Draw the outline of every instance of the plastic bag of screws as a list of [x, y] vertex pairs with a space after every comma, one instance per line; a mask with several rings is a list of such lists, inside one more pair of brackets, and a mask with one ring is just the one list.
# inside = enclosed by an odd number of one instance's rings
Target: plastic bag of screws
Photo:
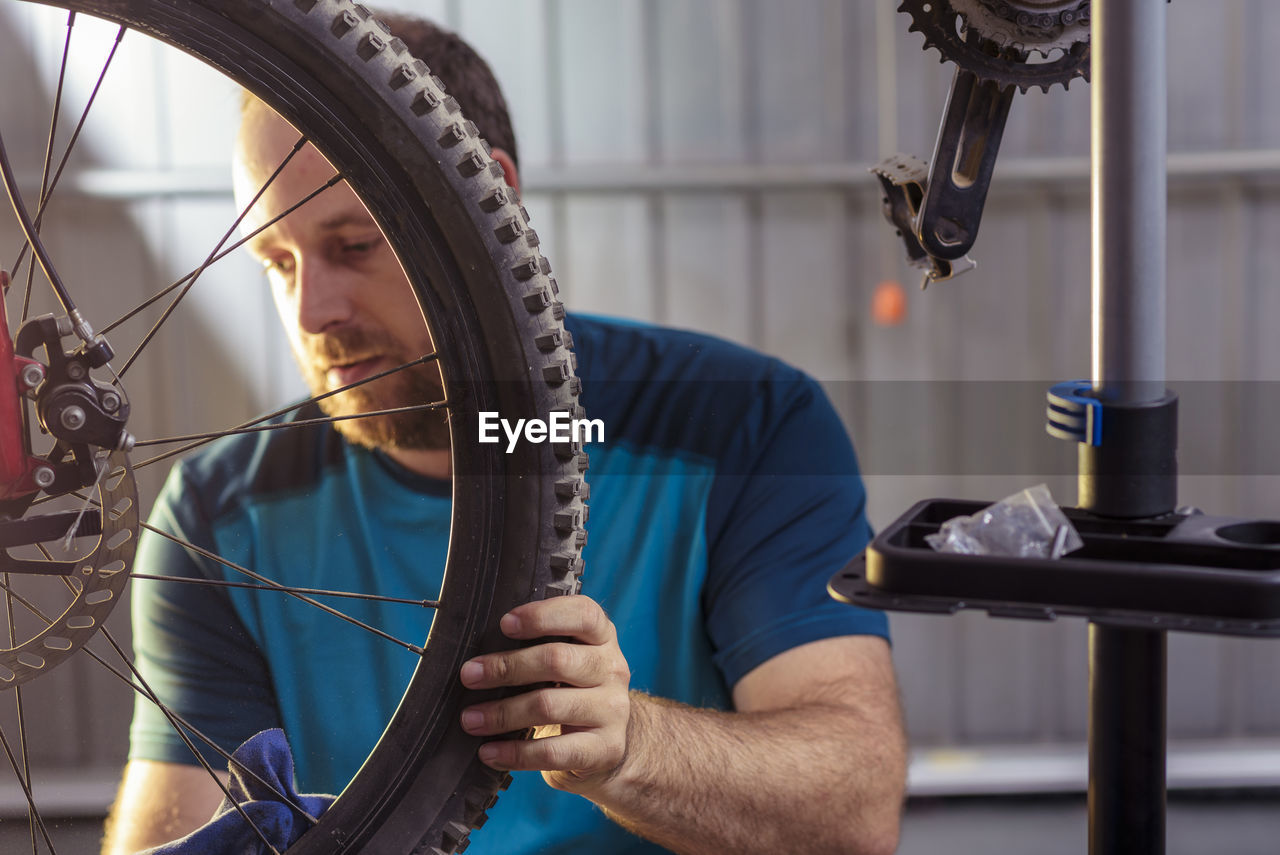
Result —
[[926, 535], [925, 540], [936, 551], [950, 553], [1056, 559], [1083, 546], [1083, 541], [1067, 517], [1053, 500], [1047, 486], [1041, 484], [1024, 490], [969, 516], [956, 517], [943, 523], [938, 533]]

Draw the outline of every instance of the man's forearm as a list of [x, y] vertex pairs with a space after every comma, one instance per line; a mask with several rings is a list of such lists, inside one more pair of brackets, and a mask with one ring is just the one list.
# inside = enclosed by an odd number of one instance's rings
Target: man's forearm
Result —
[[[135, 760], [129, 762], [116, 801], [111, 810], [104, 834], [102, 855], [127, 855], [182, 837], [210, 820], [224, 795], [218, 782], [200, 766]], [[219, 772], [219, 779], [225, 784], [227, 776]]]
[[905, 738], [889, 647], [876, 636], [837, 636], [801, 644], [769, 658], [735, 680], [732, 691], [735, 713], [698, 709], [628, 691], [630, 673], [613, 625], [595, 602], [578, 595], [520, 605], [502, 619], [503, 632], [514, 639], [570, 638], [578, 643], [549, 642], [476, 657], [460, 669], [463, 685], [478, 690], [510, 686], [534, 687], [513, 696], [468, 707], [461, 715], [463, 729], [478, 736], [501, 736], [527, 727], [544, 728], [545, 737], [530, 741], [500, 738], [481, 745], [479, 758], [497, 770], [540, 769], [549, 785], [590, 798], [622, 825], [682, 855], [789, 851], [802, 839], [805, 852], [850, 855], [888, 855], [895, 847], [905, 776]]
[[682, 855], [791, 851], [801, 840], [807, 853], [891, 853], [896, 847], [904, 785], [905, 749], [900, 729], [842, 704], [810, 704], [802, 708], [743, 713], [698, 709], [633, 692], [627, 754], [616, 774], [586, 794], [624, 827]]

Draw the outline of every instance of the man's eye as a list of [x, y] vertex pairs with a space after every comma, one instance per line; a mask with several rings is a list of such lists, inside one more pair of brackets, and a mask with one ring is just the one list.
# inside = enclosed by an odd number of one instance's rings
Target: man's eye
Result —
[[351, 242], [342, 245], [342, 250], [344, 254], [358, 256], [367, 254], [373, 251], [383, 242], [380, 237], [362, 241]]
[[292, 258], [287, 256], [273, 258], [266, 258], [262, 259], [262, 264], [265, 271], [269, 273], [290, 273], [294, 268], [294, 262]]

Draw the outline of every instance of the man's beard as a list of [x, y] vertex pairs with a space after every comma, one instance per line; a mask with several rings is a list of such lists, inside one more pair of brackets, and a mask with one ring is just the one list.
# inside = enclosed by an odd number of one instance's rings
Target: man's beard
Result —
[[[334, 417], [444, 401], [444, 395], [437, 366], [427, 361], [321, 400], [318, 404], [327, 415]], [[442, 408], [362, 418], [348, 418], [334, 422], [335, 429], [351, 442], [371, 448], [429, 450], [450, 448], [447, 412]], [[313, 338], [305, 343], [308, 353], [300, 362], [305, 379], [314, 396], [330, 391], [324, 366], [344, 363], [377, 355], [396, 365], [405, 365], [414, 358], [404, 354], [397, 343], [388, 344], [386, 336], [359, 329], [345, 329]]]

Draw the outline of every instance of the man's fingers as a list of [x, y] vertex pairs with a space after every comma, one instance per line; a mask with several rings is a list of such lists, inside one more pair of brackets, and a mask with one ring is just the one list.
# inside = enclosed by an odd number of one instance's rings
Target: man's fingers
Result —
[[609, 657], [604, 649], [583, 645], [554, 642], [516, 650], [477, 657], [464, 665], [460, 674], [463, 684], [472, 689], [483, 689], [510, 686], [521, 686], [547, 682], [562, 683], [581, 688], [589, 688], [609, 682], [625, 664], [616, 667], [612, 662], [619, 657]]
[[498, 770], [541, 770], [545, 772], [572, 772], [575, 777], [584, 777], [614, 770], [622, 760], [624, 754], [622, 744], [597, 732], [583, 731], [535, 740], [489, 742], [479, 748], [480, 761]]
[[599, 645], [608, 643], [616, 637], [615, 628], [603, 610], [594, 600], [582, 595], [555, 597], [518, 606], [502, 618], [500, 626], [505, 634], [514, 639], [531, 639], [556, 636], [566, 636], [588, 645]]
[[570, 641], [546, 641], [524, 648], [476, 657], [462, 666], [461, 681], [472, 690], [552, 684], [503, 699], [474, 705], [463, 711], [461, 724], [467, 732], [482, 736], [504, 734], [541, 726], [560, 727], [560, 734], [532, 741], [499, 740], [481, 745], [479, 758], [488, 765], [503, 770], [541, 769], [551, 785], [571, 790], [575, 783], [613, 773], [625, 755], [630, 706], [628, 665], [618, 645], [616, 630], [600, 606], [588, 597], [563, 597], [522, 605], [502, 617], [502, 632], [514, 639], [566, 638]]
[[568, 727], [595, 728], [609, 726], [618, 721], [625, 721], [629, 711], [629, 701], [625, 692], [606, 693], [590, 689], [548, 688], [541, 689], [498, 701], [474, 705], [463, 712], [461, 719], [464, 730], [474, 735], [493, 735], [513, 732], [536, 726], [557, 724]]
[[465, 686], [475, 689], [530, 685], [544, 682], [561, 683], [584, 688], [614, 683], [626, 686], [630, 678], [629, 668], [618, 646], [615, 628], [598, 604], [587, 597], [574, 596], [556, 598], [522, 605], [504, 616], [501, 622], [503, 631], [514, 639], [567, 638], [577, 643], [550, 641], [525, 648], [477, 657], [464, 665], [460, 677]]

